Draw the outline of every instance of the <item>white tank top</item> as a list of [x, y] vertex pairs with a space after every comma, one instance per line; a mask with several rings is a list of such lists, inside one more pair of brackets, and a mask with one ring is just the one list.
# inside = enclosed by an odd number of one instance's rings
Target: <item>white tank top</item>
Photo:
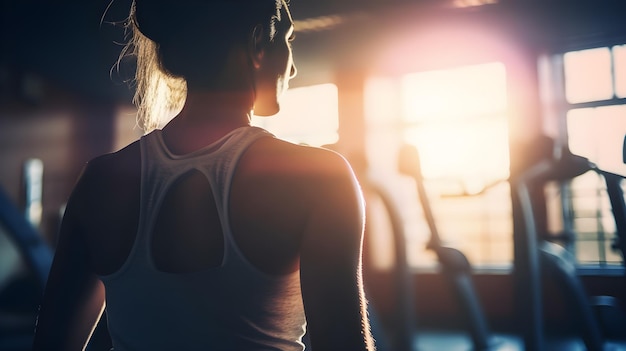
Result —
[[[164, 350], [227, 350], [231, 351], [258, 350], [304, 350], [302, 339], [305, 332], [305, 320], [300, 285], [299, 271], [283, 276], [274, 276], [263, 273], [246, 260], [234, 241], [229, 224], [228, 202], [230, 185], [236, 165], [241, 155], [251, 143], [259, 138], [272, 135], [265, 130], [254, 127], [243, 127], [233, 131], [216, 142], [192, 153], [180, 156], [172, 154], [164, 145], [160, 130], [156, 130], [140, 139], [142, 164], [140, 216], [137, 237], [128, 258], [118, 272], [101, 277], [106, 289], [106, 307], [109, 330], [115, 351]], [[193, 273], [168, 273], [157, 270], [152, 260], [150, 246], [154, 223], [164, 196], [176, 179], [190, 170], [197, 170], [205, 175], [213, 191], [224, 234], [224, 257], [220, 266]]]

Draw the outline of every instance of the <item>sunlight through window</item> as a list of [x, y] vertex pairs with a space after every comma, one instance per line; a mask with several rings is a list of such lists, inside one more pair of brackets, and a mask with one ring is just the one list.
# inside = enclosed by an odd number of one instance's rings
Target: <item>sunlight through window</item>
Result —
[[403, 78], [403, 96], [404, 116], [408, 122], [414, 122], [414, 127], [407, 130], [406, 139], [417, 146], [421, 153], [423, 170], [425, 178], [455, 178], [461, 180], [467, 187], [468, 192], [478, 192], [485, 186], [497, 179], [504, 179], [508, 177], [509, 158], [508, 145], [508, 128], [505, 112], [507, 102], [505, 73], [503, 65], [499, 63], [491, 63], [447, 70], [433, 71], [408, 75]]
[[622, 145], [626, 131], [626, 105], [617, 105], [592, 108], [575, 109], [567, 112], [568, 142], [569, 147], [573, 153], [587, 158], [598, 165], [602, 169], [620, 174], [626, 174], [626, 166], [622, 161]]
[[[607, 47], [564, 53], [564, 58], [566, 99], [571, 103], [585, 102], [587, 107], [570, 109], [566, 114], [568, 146], [573, 153], [587, 158], [601, 169], [626, 176], [626, 167], [622, 159], [622, 150], [624, 138], [626, 134], [626, 105], [616, 98], [626, 98], [626, 45], [618, 45], [611, 48]], [[572, 214], [571, 225], [576, 233], [576, 239], [572, 249], [579, 263], [603, 266], [622, 263], [622, 258], [611, 246], [615, 236], [615, 225], [604, 181], [595, 173], [589, 172], [571, 180], [569, 196], [560, 200], [571, 202]]]
[[[495, 62], [449, 69], [408, 74], [400, 77], [371, 77], [366, 84], [367, 153], [370, 164], [370, 177], [389, 192], [396, 203], [405, 226], [407, 246], [407, 257], [411, 266], [426, 269], [437, 267], [436, 258], [425, 246], [430, 234], [416, 191], [414, 182], [407, 177], [398, 173], [398, 150], [404, 142], [411, 143], [419, 149], [426, 188], [439, 233], [445, 243], [461, 250], [475, 267], [510, 267], [513, 255], [510, 189], [508, 185], [509, 165], [506, 71], [503, 63]], [[371, 235], [385, 235], [389, 241], [390, 233], [367, 233]], [[381, 256], [385, 252], [375, 252]]]
[[510, 197], [506, 183], [509, 173], [509, 158], [506, 78], [505, 67], [498, 62], [412, 74], [402, 77], [403, 117], [408, 125], [404, 133], [405, 140], [417, 147], [420, 152], [422, 170], [436, 219], [447, 218], [446, 222], [439, 219], [437, 225], [444, 241], [462, 251], [475, 266], [507, 265], [512, 259], [512, 231]]
[[613, 88], [611, 66], [611, 53], [607, 47], [570, 52], [564, 55], [565, 86], [566, 98], [569, 103], [577, 103], [610, 99], [613, 95]]
[[471, 121], [471, 125], [455, 124], [434, 125], [412, 128], [406, 131], [406, 138], [420, 149], [422, 169], [425, 178], [457, 180], [462, 186], [465, 192], [472, 194], [478, 193], [491, 183], [508, 177], [509, 170], [508, 137], [507, 120], [490, 121], [486, 120]]
[[499, 62], [479, 65], [467, 66], [453, 69], [423, 72], [406, 75], [403, 79], [403, 92], [405, 116], [409, 121], [424, 122], [431, 121], [435, 122], [452, 121], [456, 122], [460, 120], [502, 111], [506, 108], [506, 86], [504, 66]]
[[312, 86], [289, 89], [281, 99], [281, 109], [279, 113], [270, 117], [253, 116], [251, 124], [257, 126], [265, 128], [280, 138], [295, 143], [319, 146], [336, 143], [338, 139], [338, 94], [337, 87], [333, 84], [322, 84]]

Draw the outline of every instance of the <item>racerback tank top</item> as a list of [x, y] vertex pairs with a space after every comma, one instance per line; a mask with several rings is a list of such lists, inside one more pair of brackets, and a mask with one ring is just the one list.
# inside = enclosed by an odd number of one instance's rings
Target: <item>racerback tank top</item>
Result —
[[[140, 216], [137, 236], [127, 260], [116, 273], [100, 277], [106, 287], [106, 311], [109, 330], [115, 351], [164, 350], [192, 350], [217, 351], [272, 350], [295, 351], [305, 349], [302, 340], [306, 326], [300, 287], [299, 271], [283, 276], [268, 275], [252, 265], [238, 249], [230, 229], [228, 207], [230, 186], [235, 168], [241, 155], [257, 138], [273, 136], [265, 130], [255, 127], [242, 127], [231, 132], [216, 142], [192, 153], [181, 155], [172, 154], [164, 144], [160, 130], [156, 130], [142, 137], [140, 141], [142, 163]], [[189, 171], [199, 171], [206, 177], [214, 195], [224, 235], [224, 256], [220, 266], [192, 273], [168, 273], [157, 270], [151, 256], [151, 234], [164, 196], [175, 181]]]

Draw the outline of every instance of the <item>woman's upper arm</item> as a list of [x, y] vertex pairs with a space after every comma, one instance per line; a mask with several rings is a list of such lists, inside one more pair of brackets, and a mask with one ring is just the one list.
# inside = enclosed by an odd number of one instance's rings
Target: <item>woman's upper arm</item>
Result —
[[84, 201], [88, 170], [81, 178], [68, 202], [61, 226], [58, 242], [55, 249], [55, 255], [49, 275], [38, 317], [34, 341], [34, 350], [82, 350], [89, 338], [103, 310], [104, 304], [104, 289], [98, 277], [91, 271], [88, 260], [88, 256], [80, 222], [84, 205]]
[[361, 253], [364, 219], [364, 204], [359, 186], [350, 168], [344, 159], [336, 155], [325, 161], [327, 171], [312, 187], [310, 213], [302, 239], [300, 265], [303, 298], [312, 347], [316, 350], [374, 350], [366, 312], [366, 305], [361, 274]]

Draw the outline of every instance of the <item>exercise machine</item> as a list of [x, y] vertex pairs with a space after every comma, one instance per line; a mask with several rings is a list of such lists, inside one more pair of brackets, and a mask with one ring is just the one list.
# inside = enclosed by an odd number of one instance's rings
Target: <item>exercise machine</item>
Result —
[[436, 255], [443, 274], [449, 282], [462, 310], [466, 326], [472, 341], [474, 350], [491, 350], [497, 345], [492, 337], [487, 321], [473, 284], [472, 277], [472, 268], [466, 256], [456, 248], [445, 246], [442, 241], [439, 234], [424, 185], [419, 154], [417, 148], [406, 143], [400, 150], [399, 157], [399, 172], [410, 177], [414, 180], [422, 210], [430, 231], [430, 237], [426, 248], [432, 250]]
[[[543, 215], [540, 211], [541, 205], [533, 194], [549, 182], [563, 183], [590, 171], [596, 172], [604, 177], [612, 206], [613, 215], [617, 226], [617, 246], [621, 246], [622, 254], [626, 221], [624, 199], [620, 184], [620, 176], [599, 169], [585, 158], [572, 154], [565, 146], [554, 151], [554, 157], [543, 158], [523, 172], [513, 183], [516, 197], [522, 215], [524, 228], [523, 235], [516, 240], [517, 249], [520, 254], [516, 269], [519, 281], [519, 295], [522, 299], [521, 310], [525, 313], [523, 323], [528, 328], [523, 332], [526, 350], [546, 350], [543, 311], [543, 292], [542, 281], [548, 278], [555, 282], [564, 301], [577, 331], [588, 351], [603, 351], [607, 345], [606, 334], [601, 328], [592, 303], [593, 299], [588, 296], [578, 276], [575, 260], [570, 252], [564, 246], [548, 240], [537, 218]], [[621, 314], [614, 298], [605, 297], [595, 297], [600, 312]], [[565, 228], [565, 232], [556, 236], [562, 238], [572, 237], [571, 228]], [[614, 325], [616, 329], [622, 329], [626, 336], [626, 328]], [[623, 323], [618, 316], [613, 319], [618, 323]]]

